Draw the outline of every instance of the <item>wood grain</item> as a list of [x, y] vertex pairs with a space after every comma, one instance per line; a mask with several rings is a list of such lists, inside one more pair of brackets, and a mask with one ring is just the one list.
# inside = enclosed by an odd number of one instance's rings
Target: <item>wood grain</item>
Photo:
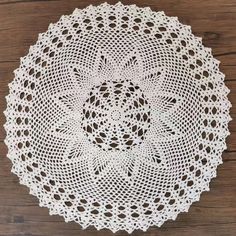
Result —
[[[218, 169], [218, 177], [211, 182], [211, 191], [203, 193], [200, 201], [192, 205], [189, 212], [180, 214], [175, 221], [166, 222], [161, 228], [152, 227], [146, 232], [136, 231], [131, 235], [160, 236], [232, 236], [236, 235], [236, 120], [236, 4], [236, 0], [160, 0], [148, 0], [144, 1], [138, 0], [131, 1], [125, 0], [124, 4], [136, 4], [142, 7], [149, 6], [154, 10], [164, 10], [168, 16], [178, 16], [181, 22], [192, 26], [194, 34], [203, 38], [204, 45], [212, 48], [214, 56], [221, 61], [220, 69], [226, 76], [226, 84], [231, 91], [229, 98], [232, 104], [231, 115], [233, 119], [229, 126], [231, 134], [227, 139], [227, 150], [223, 155], [224, 162]], [[7, 149], [4, 143], [5, 132], [2, 126], [6, 119], [2, 113], [6, 106], [5, 97], [8, 93], [8, 84], [13, 78], [13, 70], [19, 66], [19, 58], [27, 54], [29, 46], [36, 42], [38, 33], [46, 31], [49, 23], [57, 21], [61, 15], [69, 14], [76, 8], [83, 8], [90, 4], [97, 5], [103, 2], [99, 0], [82, 1], [74, 0], [69, 1], [51, 0], [0, 0], [0, 108], [1, 112], [0, 119], [1, 126], [0, 131], [0, 236], [88, 236], [92, 235], [101, 236], [113, 235], [109, 230], [96, 231], [93, 227], [83, 231], [77, 223], [65, 223], [60, 216], [49, 216], [47, 208], [39, 208], [37, 199], [29, 194], [29, 190], [18, 183], [18, 178], [10, 172], [12, 163], [6, 158]], [[128, 235], [121, 231], [115, 235]], [[117, 1], [107, 1], [112, 4]]]

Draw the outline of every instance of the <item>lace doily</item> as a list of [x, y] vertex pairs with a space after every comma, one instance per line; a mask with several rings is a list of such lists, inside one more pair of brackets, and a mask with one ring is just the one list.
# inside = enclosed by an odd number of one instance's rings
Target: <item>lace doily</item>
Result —
[[135, 5], [125, 6], [121, 4], [109, 5], [105, 3], [96, 7], [90, 6], [82, 10], [76, 9], [72, 15], [64, 16], [55, 24], [50, 25], [47, 32], [39, 35], [37, 43], [30, 48], [28, 55], [22, 58], [20, 66], [15, 72], [15, 79], [9, 85], [10, 92], [7, 98], [6, 121], [5, 128], [7, 133], [6, 142], [9, 149], [8, 157], [13, 161], [12, 171], [19, 176], [20, 182], [30, 187], [30, 193], [37, 196], [41, 206], [49, 207], [51, 214], [60, 214], [68, 221], [76, 221], [84, 228], [93, 224], [97, 229], [108, 228], [113, 231], [124, 230], [131, 232], [135, 229], [145, 230], [152, 225], [160, 226], [168, 219], [175, 219], [178, 213], [187, 211], [192, 202], [199, 200], [201, 192], [209, 189], [209, 182], [216, 174], [216, 168], [222, 162], [221, 155], [226, 146], [225, 139], [229, 133], [228, 128], [230, 103], [227, 98], [228, 90], [224, 84], [224, 76], [219, 70], [219, 61], [213, 58], [210, 49], [203, 46], [200, 38], [194, 37], [189, 26], [181, 24], [176, 17], [168, 17], [162, 12], [154, 12], [147, 8], [139, 8]]

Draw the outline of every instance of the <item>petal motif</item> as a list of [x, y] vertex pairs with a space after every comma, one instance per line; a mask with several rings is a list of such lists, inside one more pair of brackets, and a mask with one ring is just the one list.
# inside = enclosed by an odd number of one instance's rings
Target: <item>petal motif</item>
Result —
[[145, 160], [145, 164], [153, 166], [156, 168], [160, 168], [165, 165], [166, 160], [163, 152], [162, 149], [159, 144], [151, 140], [146, 139], [143, 142], [140, 146], [135, 147], [134, 150], [133, 150], [137, 157], [137, 159], [140, 159], [141, 161]]
[[92, 73], [94, 76], [94, 85], [99, 85], [105, 81], [110, 80], [114, 80], [114, 76], [115, 72], [116, 64], [112, 58], [109, 55], [105, 54], [104, 54], [100, 51], [99, 51], [96, 58], [93, 71]]
[[76, 88], [72, 90], [68, 90], [64, 92], [59, 93], [55, 95], [54, 94], [54, 98], [59, 105], [63, 108], [65, 112], [70, 113], [77, 112], [81, 112], [83, 105], [87, 97], [88, 96], [86, 91], [84, 90], [81, 91]]
[[182, 103], [182, 98], [174, 94], [166, 92], [159, 92], [154, 99], [153, 97], [152, 100], [152, 104], [154, 104], [151, 108], [151, 129], [147, 132], [148, 138], [152, 138], [156, 142], [160, 142], [173, 140], [181, 136], [182, 134], [176, 124], [175, 119], [174, 113], [177, 113], [179, 107]]
[[67, 115], [61, 119], [51, 127], [50, 133], [55, 136], [61, 138], [63, 138], [62, 137], [66, 139], [77, 140], [84, 136], [82, 132], [83, 132], [82, 128], [81, 127], [81, 122], [79, 117], [82, 115], [78, 112], [76, 113], [75, 113]]
[[130, 52], [129, 54], [124, 57], [123, 61], [120, 62], [118, 66], [118, 71], [116, 72], [118, 75], [120, 79], [120, 77], [123, 79], [127, 80], [127, 79], [135, 83], [137, 83], [142, 77], [142, 65], [141, 63], [142, 61], [138, 52], [137, 53], [137, 50]]
[[136, 174], [138, 174], [138, 168], [137, 161], [136, 157], [132, 151], [131, 151], [127, 153], [124, 152], [114, 153], [113, 159], [112, 164], [113, 162], [113, 167], [115, 168], [122, 178], [131, 183], [134, 179]]
[[179, 96], [170, 92], [166, 92], [158, 90], [157, 89], [155, 97], [153, 97], [149, 100], [151, 101], [153, 105], [153, 109], [157, 115], [160, 115], [164, 113], [168, 113], [168, 114], [176, 112], [179, 107], [182, 103], [182, 98]]
[[87, 148], [86, 148], [88, 144], [87, 140], [85, 136], [84, 136], [79, 139], [81, 140], [70, 140], [70, 143], [67, 148], [64, 156], [66, 157], [64, 158], [70, 159], [72, 162], [82, 158], [86, 159], [87, 157], [86, 153], [87, 154], [88, 153]]
[[153, 120], [151, 127], [152, 127], [147, 133], [148, 138], [152, 140], [154, 141], [152, 142], [157, 142], [170, 141], [176, 139], [182, 135], [181, 133], [175, 125], [173, 125], [171, 118], [167, 117], [161, 117], [154, 121]]
[[70, 68], [70, 75], [72, 79], [74, 82], [75, 89], [82, 91], [89, 91], [89, 90], [94, 84], [94, 78], [95, 76], [93, 72], [90, 68], [86, 68], [88, 67], [82, 65], [78, 65], [73, 63], [69, 66]]
[[82, 109], [84, 101], [87, 97], [86, 94], [78, 94], [78, 92], [75, 88], [75, 90], [69, 90], [64, 92], [58, 93], [57, 94], [52, 96], [52, 100], [57, 104], [57, 106], [61, 108], [62, 112], [64, 112], [64, 116], [56, 121], [54, 125], [51, 128], [50, 133], [58, 137], [62, 137], [68, 139], [74, 140], [80, 138], [83, 134], [81, 123], [82, 119]]
[[92, 172], [93, 173], [91, 173], [95, 180], [98, 180], [106, 175], [112, 167], [112, 156], [109, 154], [99, 149], [99, 151], [97, 148], [97, 151], [95, 155], [94, 154], [91, 162], [92, 168], [91, 167]]
[[161, 88], [163, 81], [165, 77], [165, 71], [164, 67], [160, 66], [157, 66], [157, 67], [144, 72], [140, 81], [139, 82], [140, 85], [143, 90], [144, 94], [149, 98], [155, 98], [157, 93], [157, 91], [161, 90]]

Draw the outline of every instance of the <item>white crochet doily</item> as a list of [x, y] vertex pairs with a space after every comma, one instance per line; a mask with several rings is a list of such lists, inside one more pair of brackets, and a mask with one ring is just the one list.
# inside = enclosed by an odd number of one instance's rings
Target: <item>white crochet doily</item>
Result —
[[13, 161], [12, 171], [19, 176], [20, 182], [30, 187], [30, 193], [37, 196], [41, 206], [49, 207], [51, 214], [60, 214], [68, 221], [76, 221], [84, 228], [91, 225], [98, 229], [108, 228], [113, 231], [124, 230], [131, 232], [135, 229], [145, 230], [152, 225], [161, 226], [167, 219], [175, 219], [178, 213], [187, 211], [192, 202], [199, 200], [201, 192], [209, 189], [209, 182], [216, 174], [217, 166], [222, 163], [221, 154], [226, 147], [225, 138], [229, 133], [228, 128], [230, 103], [227, 98], [228, 90], [224, 84], [224, 76], [219, 70], [219, 61], [213, 58], [210, 49], [203, 46], [200, 38], [194, 37], [189, 26], [181, 24], [176, 17], [168, 17], [162, 12], [154, 12], [147, 8], [140, 8], [134, 5], [126, 6], [121, 4], [111, 5], [105, 3], [96, 7], [90, 6], [82, 10], [76, 9], [72, 15], [64, 16], [55, 24], [50, 25], [47, 32], [39, 35], [37, 43], [30, 48], [28, 55], [22, 58], [20, 66], [15, 72], [15, 79], [9, 85], [10, 92], [7, 98], [6, 121], [5, 128], [7, 133], [6, 142], [9, 149], [8, 157]]

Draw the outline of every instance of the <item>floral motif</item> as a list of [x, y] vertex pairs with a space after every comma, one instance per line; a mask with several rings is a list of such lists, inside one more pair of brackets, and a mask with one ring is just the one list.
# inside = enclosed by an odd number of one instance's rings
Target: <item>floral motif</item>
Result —
[[[116, 168], [117, 172], [122, 175], [125, 179], [132, 180], [135, 171], [140, 163], [140, 158], [135, 158], [138, 156], [146, 156], [142, 161], [147, 161], [151, 165], [158, 166], [164, 161], [163, 154], [158, 142], [167, 141], [172, 141], [181, 135], [177, 127], [172, 124], [172, 115], [178, 108], [181, 103], [181, 99], [176, 95], [169, 92], [164, 92], [162, 85], [165, 74], [164, 68], [160, 66], [155, 69], [144, 71], [139, 63], [141, 60], [137, 52], [132, 52], [125, 57], [118, 65], [109, 57], [105, 56], [101, 53], [98, 54], [93, 71], [80, 65], [71, 65], [71, 75], [76, 81], [76, 88], [53, 95], [53, 98], [60, 107], [64, 110], [65, 116], [56, 123], [51, 129], [50, 133], [59, 137], [62, 135], [73, 143], [68, 148], [67, 156], [74, 161], [87, 153], [81, 153], [81, 147], [89, 142], [93, 150], [96, 150], [91, 162], [94, 177], [98, 178], [103, 176], [108, 172], [110, 168]], [[149, 101], [152, 101], [153, 107], [149, 107]], [[144, 150], [149, 153], [143, 153]], [[90, 91], [87, 95], [86, 91]]]

